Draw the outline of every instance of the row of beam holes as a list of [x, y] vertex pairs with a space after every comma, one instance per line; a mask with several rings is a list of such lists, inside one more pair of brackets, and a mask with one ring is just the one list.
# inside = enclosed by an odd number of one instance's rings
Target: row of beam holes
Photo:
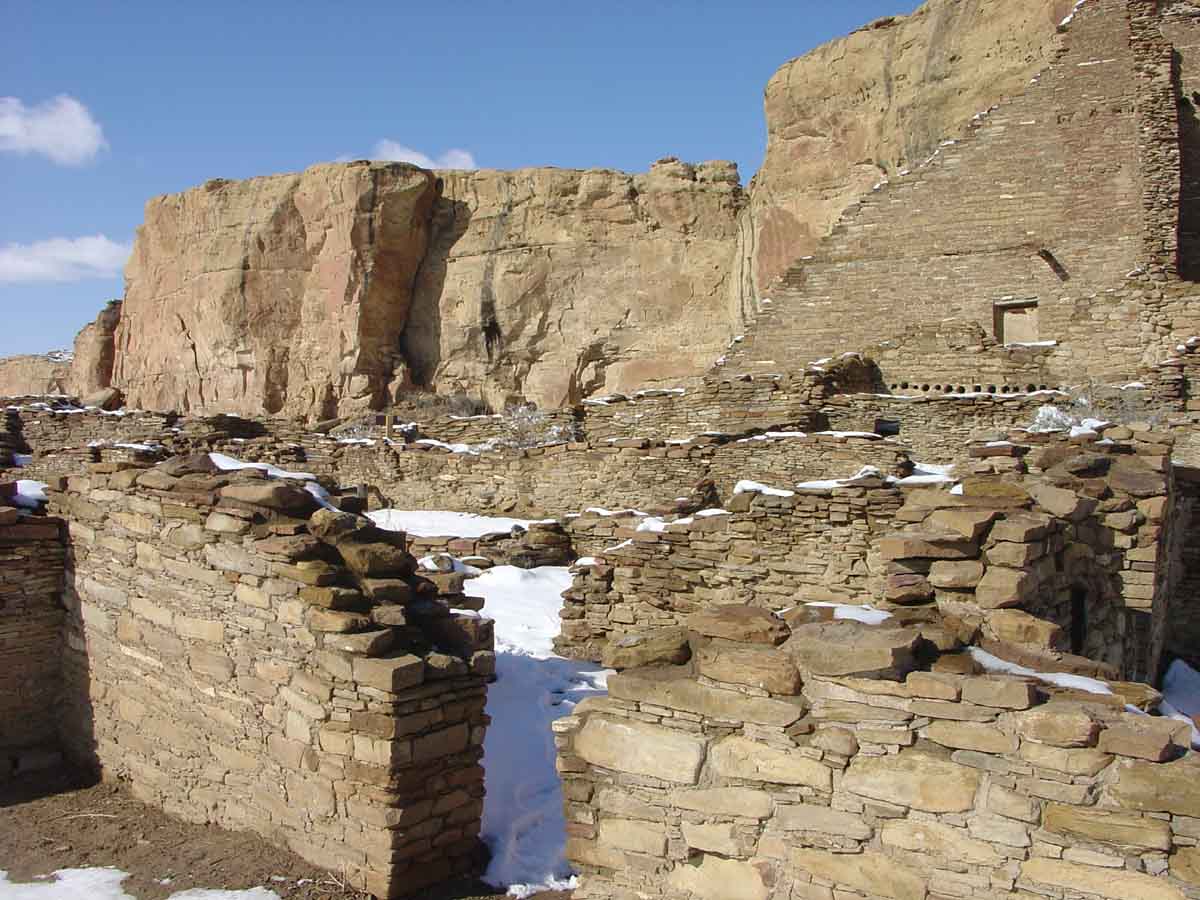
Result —
[[[894, 383], [890, 386], [892, 391], [913, 389], [927, 392], [931, 390], [948, 394], [964, 394], [968, 391], [965, 385], [935, 385], [931, 386], [927, 384], [917, 385], [903, 382], [898, 384]], [[1003, 385], [999, 389], [994, 385], [987, 385], [986, 393], [992, 394], [999, 393], [1005, 394], [1022, 393], [1022, 387], [1015, 385]], [[1047, 385], [1039, 385], [1029, 384], [1024, 387], [1024, 392], [1031, 393], [1038, 390], [1044, 391], [1048, 389]], [[971, 388], [972, 392], [977, 393], [984, 392], [983, 386], [978, 384]]]

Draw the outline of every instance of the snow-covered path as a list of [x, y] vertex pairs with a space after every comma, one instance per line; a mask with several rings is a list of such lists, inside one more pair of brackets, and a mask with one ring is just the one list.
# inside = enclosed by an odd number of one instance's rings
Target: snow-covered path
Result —
[[484, 614], [495, 620], [498, 680], [489, 688], [487, 712], [493, 717], [485, 743], [486, 796], [483, 819], [483, 836], [494, 856], [484, 879], [497, 886], [509, 885], [509, 895], [524, 897], [538, 890], [564, 887], [571, 871], [564, 858], [565, 830], [560, 782], [555, 767], [555, 750], [550, 723], [569, 712], [583, 697], [604, 692], [607, 672], [595, 664], [564, 659], [553, 654], [552, 640], [558, 634], [562, 591], [570, 585], [572, 578], [565, 567], [545, 567], [529, 570], [500, 565], [467, 582], [467, 593], [485, 597]]
[[[0, 871], [0, 900], [136, 900], [120, 886], [128, 874], [114, 868], [59, 869], [52, 880], [24, 883], [10, 883], [5, 872]], [[258, 887], [245, 890], [220, 890], [192, 889], [173, 893], [167, 900], [279, 900], [278, 894], [265, 888]]]

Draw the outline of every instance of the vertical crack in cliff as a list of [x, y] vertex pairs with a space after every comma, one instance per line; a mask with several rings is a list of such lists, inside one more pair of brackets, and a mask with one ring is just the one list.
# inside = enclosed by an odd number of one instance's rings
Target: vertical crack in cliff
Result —
[[481, 282], [480, 309], [480, 326], [488, 362], [492, 362], [502, 340], [502, 335], [497, 316], [494, 289], [495, 269], [497, 253], [504, 238], [513, 206], [511, 182], [507, 178], [503, 182], [505, 195], [503, 203], [492, 224]]
[[176, 317], [184, 338], [190, 348], [193, 366], [197, 377], [197, 389], [199, 397], [199, 406], [202, 408], [206, 406], [203, 375], [202, 375], [199, 364], [197, 347], [183, 318], [177, 312]]

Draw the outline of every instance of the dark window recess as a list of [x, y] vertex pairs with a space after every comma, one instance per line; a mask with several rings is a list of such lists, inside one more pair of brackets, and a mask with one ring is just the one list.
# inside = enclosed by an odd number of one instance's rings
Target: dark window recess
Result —
[[874, 425], [874, 432], [884, 437], [900, 435], [901, 430], [901, 423], [899, 420], [876, 418]]
[[1082, 587], [1076, 586], [1071, 588], [1070, 631], [1070, 638], [1071, 652], [1077, 655], [1082, 653], [1087, 638], [1087, 591]]

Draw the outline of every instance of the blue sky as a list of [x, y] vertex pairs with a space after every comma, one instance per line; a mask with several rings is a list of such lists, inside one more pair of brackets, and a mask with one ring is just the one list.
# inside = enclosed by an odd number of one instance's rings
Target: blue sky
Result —
[[771, 74], [786, 60], [878, 17], [912, 11], [914, 0], [799, 0], [754, 3], [534, 0], [453, 4], [275, 2], [270, 0], [184, 4], [156, 2], [82, 3], [9, 0], [0, 32], [0, 210], [0, 356], [65, 347], [107, 300], [123, 293], [120, 267], [149, 196], [182, 190], [214, 177], [237, 178], [294, 170], [340, 157], [396, 156], [405, 147], [435, 162], [448, 159], [494, 168], [546, 165], [644, 170], [658, 157], [674, 155], [687, 160], [734, 159], [748, 184], [766, 147], [761, 94]]

